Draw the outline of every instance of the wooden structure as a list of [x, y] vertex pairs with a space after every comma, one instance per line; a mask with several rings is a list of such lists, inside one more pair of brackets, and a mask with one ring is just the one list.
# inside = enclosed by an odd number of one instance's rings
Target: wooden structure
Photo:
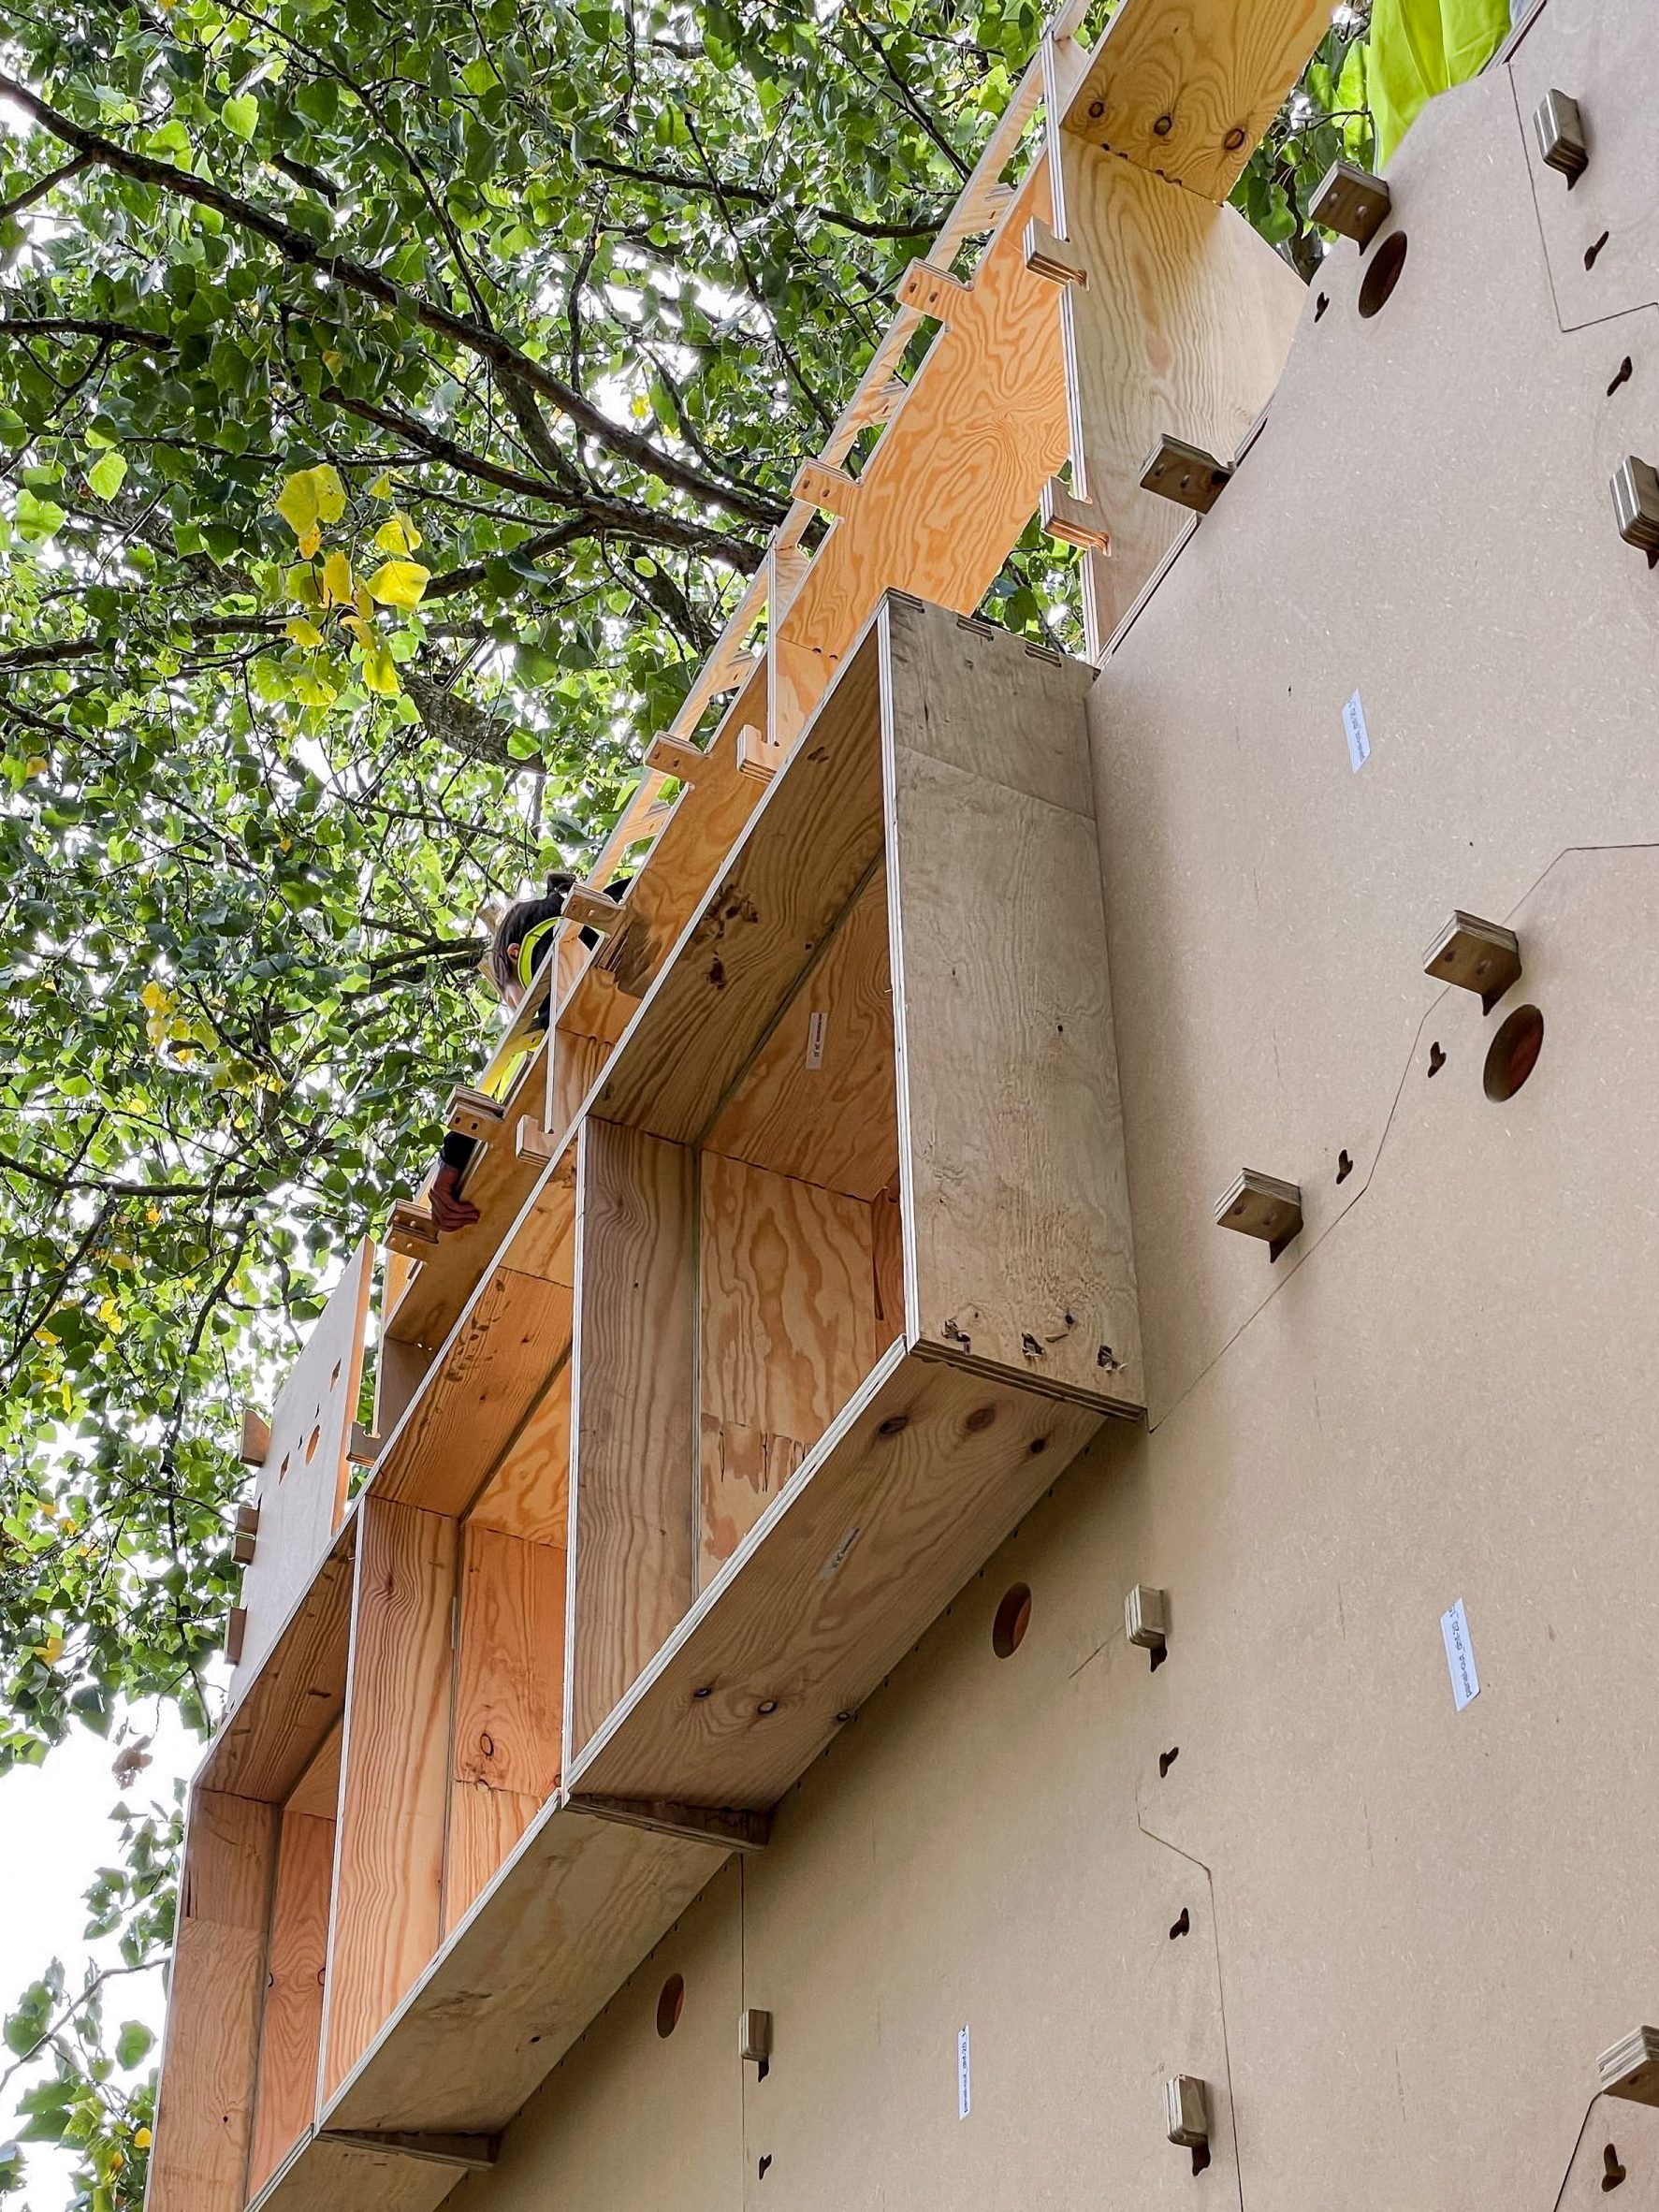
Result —
[[[483, 2212], [1094, 2203], [1344, 2205], [1659, 2204], [1648, 1840], [1659, 1814], [1644, 1678], [1659, 1531], [1646, 1460], [1658, 1259], [1642, 1193], [1659, 1055], [1640, 981], [1659, 946], [1659, 574], [1620, 533], [1608, 480], [1659, 447], [1659, 246], [1640, 117], [1659, 87], [1659, 32], [1642, 0], [1546, 0], [1491, 72], [1426, 112], [1390, 168], [1388, 214], [1303, 291], [1223, 203], [1327, 19], [1292, 0], [1127, 0], [1093, 55], [1062, 15], [825, 451], [802, 468], [789, 521], [616, 835], [652, 848], [592, 952], [571, 930], [477, 1090], [458, 1095], [480, 1227], [433, 1244], [415, 1210], [382, 1278], [373, 1465], [348, 1509], [339, 1481], [361, 1370], [363, 1270], [344, 1283], [272, 1419], [319, 1429], [314, 1489], [264, 1472], [234, 1704], [193, 1788], [151, 2212], [422, 2212], [449, 2197]], [[1083, 546], [1091, 661], [1065, 662], [969, 618], [1033, 513]], [[1162, 439], [1231, 467], [1211, 512], [1195, 517], [1142, 485]], [[1576, 102], [1588, 159], [1569, 189], [1530, 121], [1551, 91]], [[1295, 1210], [1222, 1234], [1241, 1190]], [[908, 386], [895, 374], [920, 316], [939, 327]], [[691, 732], [720, 692], [732, 700], [706, 751]]]

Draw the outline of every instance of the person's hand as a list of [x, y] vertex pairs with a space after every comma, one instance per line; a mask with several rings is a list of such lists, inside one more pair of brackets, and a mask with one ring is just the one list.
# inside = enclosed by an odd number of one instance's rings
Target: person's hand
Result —
[[458, 1167], [446, 1163], [441, 1165], [429, 1194], [429, 1210], [441, 1231], [454, 1233], [474, 1224], [480, 1219], [479, 1209], [458, 1192], [461, 1171]]

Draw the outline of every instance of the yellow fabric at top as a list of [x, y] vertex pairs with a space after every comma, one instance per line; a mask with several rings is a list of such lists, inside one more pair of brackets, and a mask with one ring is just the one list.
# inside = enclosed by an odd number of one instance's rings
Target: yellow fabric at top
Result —
[[1369, 36], [1364, 49], [1365, 93], [1376, 132], [1375, 158], [1379, 167], [1385, 165], [1429, 98], [1477, 75], [1503, 41], [1510, 25], [1507, 0], [1375, 0]]

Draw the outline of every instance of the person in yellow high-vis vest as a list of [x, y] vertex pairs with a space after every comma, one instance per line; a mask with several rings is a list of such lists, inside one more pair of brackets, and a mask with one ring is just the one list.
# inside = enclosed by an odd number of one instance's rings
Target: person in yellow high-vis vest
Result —
[[1511, 18], [1511, 0], [1375, 0], [1368, 36], [1359, 54], [1363, 79], [1363, 93], [1375, 130], [1375, 164], [1380, 168], [1386, 164], [1430, 97], [1477, 76], [1508, 34]]

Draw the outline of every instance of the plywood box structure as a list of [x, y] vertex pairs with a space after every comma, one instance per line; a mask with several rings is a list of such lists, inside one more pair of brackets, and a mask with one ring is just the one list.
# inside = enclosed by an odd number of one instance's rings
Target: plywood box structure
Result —
[[[1643, 1190], [1659, 1093], [1659, 573], [1616, 530], [1608, 480], [1659, 444], [1659, 252], [1637, 121], [1659, 94], [1659, 26], [1640, 0], [1546, 0], [1483, 79], [1430, 107], [1391, 165], [1390, 216], [1301, 292], [1223, 202], [1327, 19], [1284, 0], [1128, 0], [1092, 55], [1062, 18], [844, 417], [595, 880], [641, 835], [654, 842], [599, 945], [561, 939], [544, 1043], [516, 1023], [483, 1080], [480, 1226], [387, 1270], [375, 1463], [349, 1509], [297, 1492], [305, 1572], [262, 1594], [256, 1548], [237, 1698], [195, 1784], [150, 2200], [154, 2212], [421, 2212], [446, 2200], [472, 2212], [829, 2212], [880, 2205], [1354, 2207], [1659, 2205], [1659, 2123], [1595, 2070], [1659, 2011], [1649, 1863], [1659, 1805], [1647, 1674], [1659, 1563], [1650, 1430], [1659, 1258]], [[1037, 511], [1083, 542], [1091, 659], [1068, 661], [973, 619], [974, 598]], [[1521, 968], [1492, 1003], [1424, 974], [1424, 953], [1458, 911], [1515, 938]], [[1133, 463], [1166, 433], [1237, 464], [1203, 518], [1149, 509]], [[1216, 1202], [1244, 1173], [1296, 1192], [1302, 1227], [1280, 1249], [1216, 1228]], [[1591, 164], [1573, 187], [1539, 160], [1530, 115], [1551, 88], [1579, 101]], [[953, 486], [950, 546], [937, 549], [898, 493], [923, 463]], [[909, 386], [889, 388], [921, 314], [940, 329]], [[951, 277], [962, 238], [986, 230], [977, 275]], [[707, 750], [687, 754], [699, 716], [731, 695]], [[837, 518], [808, 555], [808, 495]], [[361, 1321], [338, 1385], [356, 1405]]]

